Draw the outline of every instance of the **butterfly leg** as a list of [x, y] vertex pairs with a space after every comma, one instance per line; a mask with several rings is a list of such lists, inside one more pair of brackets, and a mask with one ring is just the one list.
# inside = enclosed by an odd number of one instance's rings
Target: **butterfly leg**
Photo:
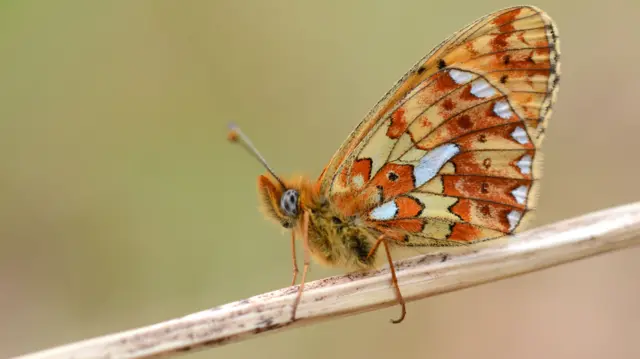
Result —
[[391, 322], [395, 324], [399, 323], [403, 321], [406, 315], [406, 308], [405, 301], [400, 291], [391, 255], [388, 245], [387, 240], [383, 234], [377, 240], [369, 252], [366, 258], [368, 258], [375, 254], [381, 243], [384, 246], [389, 265], [392, 278], [392, 284], [396, 293], [396, 297], [398, 302], [401, 306], [401, 317], [396, 320], [391, 320]]
[[293, 276], [291, 286], [295, 284], [299, 271], [297, 263], [296, 253], [295, 238], [295, 232], [291, 230], [291, 246], [292, 252], [293, 272]]
[[390, 321], [394, 324], [397, 324], [403, 321], [406, 315], [406, 308], [405, 301], [401, 293], [398, 283], [393, 262], [389, 248], [387, 240], [386, 239], [381, 242], [384, 246], [388, 261], [392, 278], [392, 284], [395, 290], [398, 303], [401, 305], [401, 315], [399, 319]]
[[394, 266], [391, 255], [386, 238], [382, 234], [378, 239], [372, 248], [369, 252], [367, 257], [372, 256], [377, 250], [381, 242], [384, 246], [389, 265], [390, 270], [392, 278], [391, 279], [392, 284], [396, 293], [396, 297], [398, 302], [401, 306], [401, 315], [399, 319], [390, 321], [395, 324], [399, 323], [403, 321], [406, 315], [406, 308], [405, 301], [400, 291], [396, 275]]
[[305, 212], [303, 216], [303, 235], [304, 257], [304, 262], [303, 266], [301, 282], [299, 286], [298, 292], [293, 307], [291, 321], [294, 321], [295, 319], [297, 308], [301, 298], [303, 291], [307, 273], [310, 263], [310, 258], [308, 240], [309, 214], [308, 212]]
[[385, 238], [384, 235], [381, 235], [377, 240], [374, 245], [368, 253], [367, 255], [367, 259], [368, 259], [377, 252], [377, 250], [382, 241], [384, 241]]

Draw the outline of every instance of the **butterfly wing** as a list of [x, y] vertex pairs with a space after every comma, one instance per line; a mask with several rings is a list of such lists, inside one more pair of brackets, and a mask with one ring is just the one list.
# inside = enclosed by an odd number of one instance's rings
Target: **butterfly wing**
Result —
[[541, 156], [538, 151], [557, 91], [559, 44], [555, 25], [547, 15], [535, 7], [521, 6], [502, 10], [483, 17], [452, 36], [415, 65], [382, 99], [352, 133], [335, 155], [319, 179], [320, 191], [346, 216], [358, 214], [372, 227], [410, 245], [450, 245], [496, 238], [515, 231], [535, 206], [537, 181], [540, 175]]

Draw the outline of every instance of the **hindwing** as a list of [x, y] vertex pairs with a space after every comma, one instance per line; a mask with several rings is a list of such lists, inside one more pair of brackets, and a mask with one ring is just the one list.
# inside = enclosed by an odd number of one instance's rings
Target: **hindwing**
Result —
[[516, 231], [535, 208], [537, 188], [542, 162], [539, 150], [558, 87], [559, 63], [558, 33], [552, 20], [541, 10], [531, 6], [520, 6], [499, 11], [481, 18], [449, 38], [416, 64], [382, 99], [352, 133], [329, 163], [318, 182], [320, 192], [345, 216], [361, 216], [370, 227], [410, 245], [442, 246], [493, 239]]

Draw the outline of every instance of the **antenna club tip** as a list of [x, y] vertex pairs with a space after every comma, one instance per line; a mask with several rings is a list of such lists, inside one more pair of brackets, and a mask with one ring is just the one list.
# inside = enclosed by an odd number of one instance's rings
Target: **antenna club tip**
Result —
[[227, 136], [227, 139], [231, 142], [237, 142], [238, 140], [238, 135], [236, 131], [234, 130], [230, 130]]
[[228, 124], [228, 128], [229, 132], [228, 131], [227, 139], [231, 142], [237, 142], [239, 138], [238, 132], [238, 128], [236, 124], [232, 122]]

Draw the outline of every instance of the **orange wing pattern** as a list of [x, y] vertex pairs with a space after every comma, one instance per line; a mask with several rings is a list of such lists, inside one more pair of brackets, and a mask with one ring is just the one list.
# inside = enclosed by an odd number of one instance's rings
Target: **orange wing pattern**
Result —
[[331, 161], [319, 179], [320, 191], [346, 216], [359, 215], [372, 227], [408, 245], [445, 246], [497, 238], [516, 231], [535, 207], [537, 180], [540, 175], [541, 156], [538, 152], [556, 94], [559, 72], [557, 31], [551, 19], [536, 7], [522, 6], [502, 10], [480, 19], [452, 36], [414, 66], [373, 109], [348, 138]]

